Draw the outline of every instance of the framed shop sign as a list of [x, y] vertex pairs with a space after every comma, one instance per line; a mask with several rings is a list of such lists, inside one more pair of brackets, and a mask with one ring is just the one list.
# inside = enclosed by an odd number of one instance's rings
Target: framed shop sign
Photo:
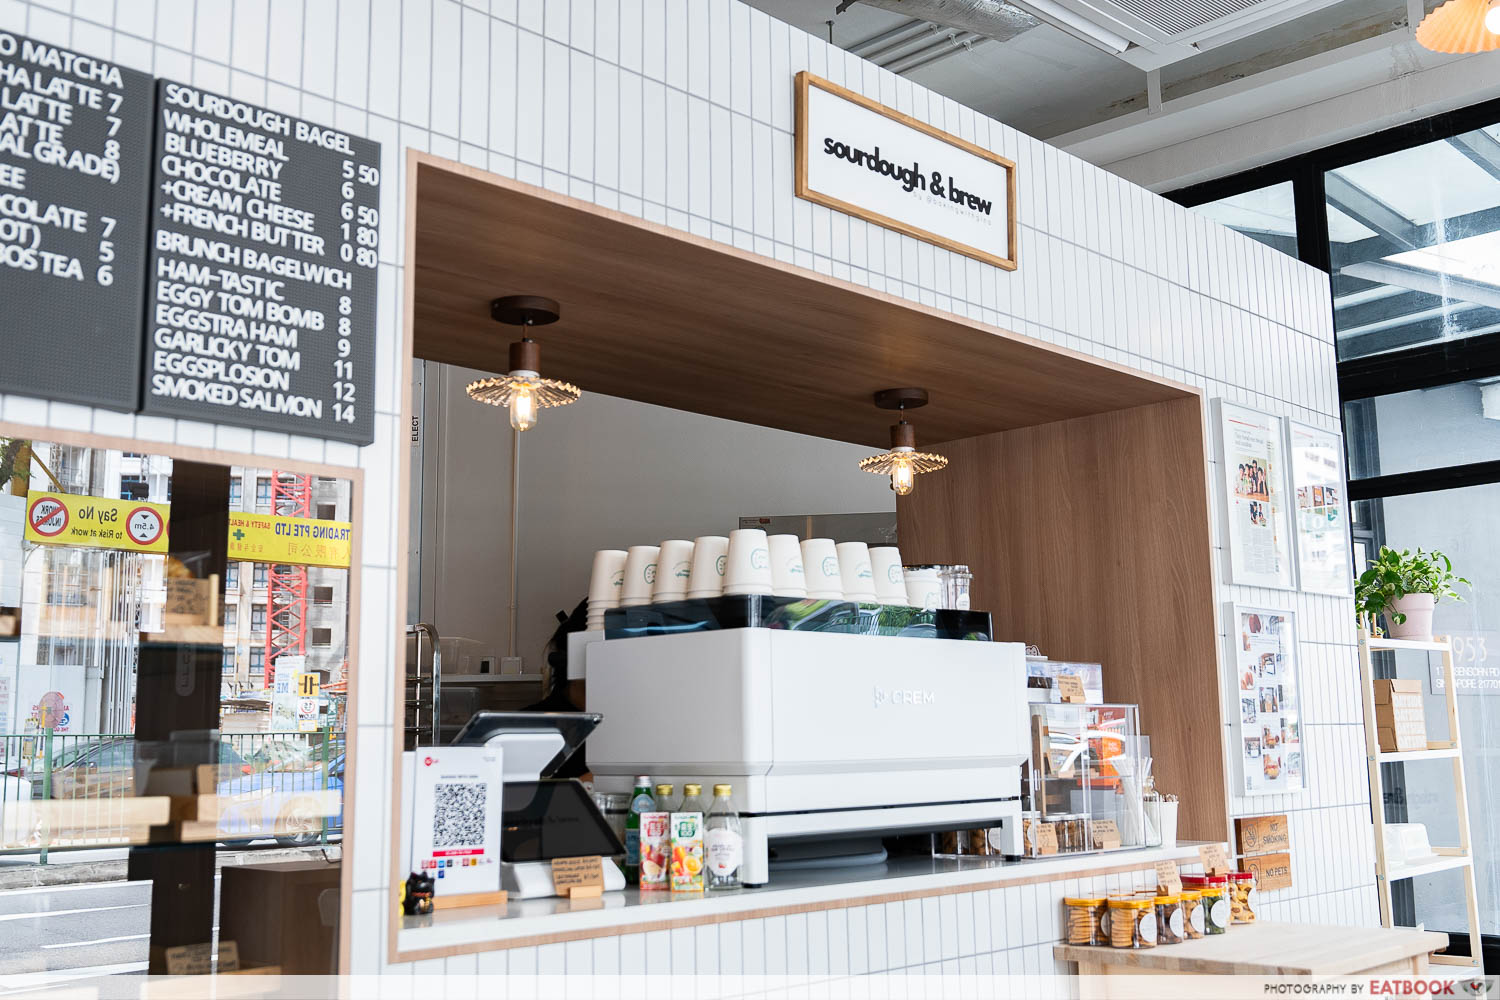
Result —
[[1220, 399], [1218, 403], [1219, 458], [1225, 491], [1226, 543], [1226, 583], [1294, 590], [1296, 585], [1292, 552], [1291, 525], [1287, 515], [1287, 478], [1284, 436], [1281, 418]]
[[1238, 726], [1234, 752], [1240, 763], [1240, 790], [1246, 796], [1295, 792], [1307, 787], [1299, 692], [1300, 672], [1295, 614], [1291, 611], [1228, 604], [1230, 663], [1236, 693], [1232, 702]]
[[980, 146], [802, 70], [796, 77], [796, 142], [795, 195], [1010, 271], [1018, 262], [1016, 163]]
[[1294, 508], [1292, 514], [1299, 581], [1301, 590], [1337, 596], [1349, 596], [1353, 583], [1349, 507], [1343, 463], [1343, 443], [1340, 435], [1289, 419], [1286, 423]]

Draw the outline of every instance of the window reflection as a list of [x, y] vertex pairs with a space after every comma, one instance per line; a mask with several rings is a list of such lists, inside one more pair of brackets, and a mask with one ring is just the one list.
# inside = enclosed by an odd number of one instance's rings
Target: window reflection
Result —
[[1289, 181], [1195, 206], [1193, 210], [1250, 238], [1295, 257], [1298, 253], [1293, 185]]

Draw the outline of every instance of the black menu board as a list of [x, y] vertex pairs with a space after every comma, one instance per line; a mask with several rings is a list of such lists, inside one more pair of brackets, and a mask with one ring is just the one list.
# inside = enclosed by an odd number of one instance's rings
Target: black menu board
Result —
[[374, 438], [372, 417], [380, 174], [378, 143], [183, 84], [163, 80], [158, 83], [155, 173], [152, 195], [151, 280], [147, 309], [143, 411], [368, 443]]
[[0, 390], [133, 411], [139, 400], [145, 255], [153, 91], [150, 75], [0, 30], [0, 345]]

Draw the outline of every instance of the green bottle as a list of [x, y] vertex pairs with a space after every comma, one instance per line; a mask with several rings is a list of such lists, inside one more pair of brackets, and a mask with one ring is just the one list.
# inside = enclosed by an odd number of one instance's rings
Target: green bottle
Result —
[[625, 839], [626, 856], [625, 861], [625, 875], [627, 884], [636, 885], [639, 881], [640, 855], [640, 814], [655, 810], [655, 802], [651, 792], [651, 780], [649, 776], [636, 776], [632, 799], [626, 820]]

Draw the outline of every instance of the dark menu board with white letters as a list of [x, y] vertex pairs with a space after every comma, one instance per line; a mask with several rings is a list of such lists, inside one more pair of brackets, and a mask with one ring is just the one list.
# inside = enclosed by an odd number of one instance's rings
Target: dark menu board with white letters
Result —
[[0, 390], [133, 411], [139, 401], [146, 228], [151, 162], [152, 77], [25, 37], [0, 31], [0, 346]]
[[365, 443], [373, 440], [373, 379], [379, 213], [379, 145], [375, 142], [165, 79], [158, 86], [143, 411]]

